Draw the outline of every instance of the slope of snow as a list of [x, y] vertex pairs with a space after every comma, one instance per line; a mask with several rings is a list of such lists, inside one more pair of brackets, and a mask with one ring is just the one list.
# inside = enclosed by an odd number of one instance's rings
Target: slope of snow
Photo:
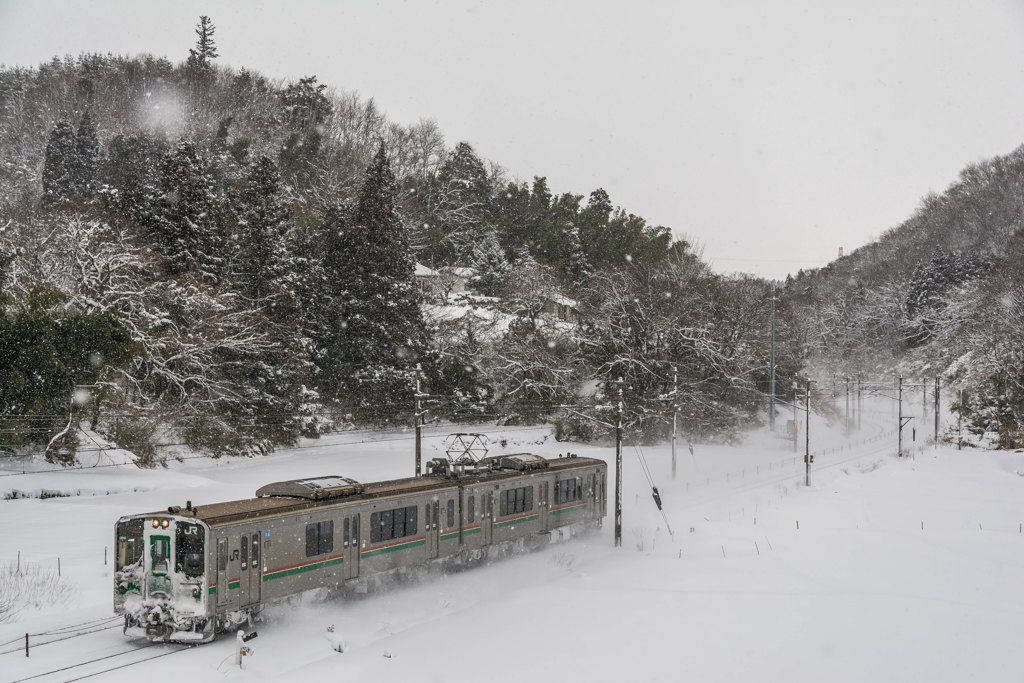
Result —
[[[371, 681], [678, 680], [718, 681], [1021, 680], [1015, 641], [1024, 626], [1024, 597], [1018, 576], [1024, 563], [1024, 454], [919, 448], [912, 459], [897, 460], [889, 407], [880, 405], [864, 415], [864, 429], [848, 438], [812, 422], [812, 449], [817, 451], [810, 488], [803, 485], [803, 462], [788, 442], [757, 432], [740, 448], [696, 445], [692, 457], [682, 440], [673, 482], [668, 445], [642, 450], [665, 503], [665, 518], [656, 510], [635, 449], [624, 448], [624, 545], [613, 548], [611, 514], [597, 533], [469, 571], [426, 577], [416, 583], [357, 598], [328, 601], [313, 593], [267, 609], [245, 671], [233, 666], [233, 643], [229, 637], [173, 656], [107, 673], [90, 680], [346, 679]], [[412, 468], [410, 434], [339, 435], [257, 460], [188, 460], [156, 472], [124, 467], [0, 477], [0, 492], [17, 488], [80, 489], [111, 494], [0, 502], [0, 565], [17, 559], [51, 567], [60, 555], [63, 577], [77, 592], [67, 605], [25, 609], [0, 628], [0, 641], [110, 615], [110, 566], [103, 566], [103, 547], [111, 545], [113, 520], [124, 513], [247, 496], [265, 482], [306, 476], [340, 475], [365, 481], [408, 474]], [[14, 680], [128, 648], [116, 627], [23, 654], [0, 655], [1, 680]], [[546, 428], [508, 430], [506, 452], [527, 450], [552, 455], [569, 450], [614, 461], [613, 449], [555, 443]], [[443, 453], [442, 437], [434, 434], [425, 443], [425, 459]], [[74, 669], [43, 680], [68, 680]]]

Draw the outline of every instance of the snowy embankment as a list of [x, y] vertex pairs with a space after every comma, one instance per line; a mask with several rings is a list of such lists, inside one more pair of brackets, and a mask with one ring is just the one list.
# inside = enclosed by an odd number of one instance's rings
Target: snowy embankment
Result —
[[[812, 423], [812, 450], [817, 451], [810, 488], [803, 485], [802, 447], [755, 433], [742, 448], [679, 445], [677, 478], [672, 480], [668, 445], [642, 450], [665, 502], [665, 519], [654, 507], [636, 450], [624, 449], [624, 546], [613, 548], [611, 514], [600, 532], [534, 553], [349, 601], [318, 601], [314, 594], [267, 610], [245, 672], [232, 666], [233, 644], [228, 638], [161, 660], [111, 672], [90, 680], [298, 680], [323, 677], [373, 681], [590, 680], [908, 681], [1020, 680], [1015, 637], [1024, 627], [1024, 599], [1019, 576], [1024, 560], [1024, 454], [923, 448], [910, 459], [897, 460], [889, 408], [880, 405], [864, 415], [864, 429], [848, 438]], [[405, 475], [413, 469], [409, 434], [352, 434], [256, 460], [190, 460], [153, 473], [122, 467], [0, 478], [0, 492], [34, 487], [109, 490], [111, 495], [0, 501], [0, 565], [17, 559], [47, 568], [62, 559], [62, 581], [75, 591], [59, 605], [24, 606], [11, 622], [0, 625], [0, 642], [110, 615], [110, 566], [103, 566], [103, 548], [111, 543], [113, 521], [121, 514], [251, 495], [264, 482], [313, 474], [337, 474], [367, 480]], [[31, 656], [0, 654], [0, 680], [15, 680], [127, 648], [118, 628], [41, 648]], [[546, 429], [508, 429], [506, 451], [528, 450], [553, 455], [568, 450], [613, 460], [613, 449], [554, 443]], [[426, 459], [444, 452], [440, 435], [425, 442]], [[73, 679], [72, 670], [44, 680]]]

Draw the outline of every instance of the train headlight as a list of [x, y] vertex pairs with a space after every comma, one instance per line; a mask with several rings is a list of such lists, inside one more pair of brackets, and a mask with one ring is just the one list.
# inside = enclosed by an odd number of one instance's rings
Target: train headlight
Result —
[[161, 522], [161, 524], [162, 528], [166, 529], [169, 525], [169, 520], [164, 518]]
[[152, 527], [155, 529], [159, 527], [159, 520], [154, 518], [152, 521]]

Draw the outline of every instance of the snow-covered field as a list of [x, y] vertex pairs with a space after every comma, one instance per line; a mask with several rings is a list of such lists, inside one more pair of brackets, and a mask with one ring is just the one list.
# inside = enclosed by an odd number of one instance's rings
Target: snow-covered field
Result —
[[[234, 642], [229, 638], [87, 679], [110, 681], [328, 680], [427, 681], [1021, 681], [1024, 674], [1016, 646], [1024, 625], [1024, 533], [1024, 454], [922, 448], [911, 459], [895, 459], [894, 417], [880, 404], [848, 439], [812, 418], [812, 450], [817, 451], [810, 488], [803, 485], [803, 463], [790, 444], [758, 431], [740, 448], [696, 444], [693, 456], [680, 442], [677, 479], [672, 480], [668, 445], [642, 449], [665, 503], [666, 519], [656, 510], [635, 449], [624, 448], [624, 546], [613, 548], [611, 514], [598, 533], [470, 571], [439, 576], [358, 599], [321, 601], [314, 595], [268, 609], [244, 672], [233, 665]], [[258, 459], [228, 460], [191, 459], [158, 472], [108, 466], [72, 472], [0, 476], [0, 497], [16, 490], [33, 495], [44, 489], [82, 495], [0, 501], [0, 597], [20, 550], [22, 567], [55, 572], [59, 555], [62, 577], [45, 585], [45, 595], [17, 597], [18, 613], [0, 627], [0, 653], [23, 646], [24, 634], [46, 632], [111, 616], [111, 566], [103, 564], [115, 519], [125, 513], [250, 496], [262, 483], [306, 475], [338, 474], [366, 481], [406, 475], [412, 471], [411, 435], [351, 433]], [[14, 681], [130, 649], [118, 627], [35, 648], [28, 659], [21, 650], [0, 655], [0, 681]], [[492, 451], [575, 452], [614, 460], [611, 448], [555, 443], [547, 429], [509, 429]], [[140, 654], [121, 655], [32, 680], [71, 680], [162, 652], [159, 645]], [[425, 442], [425, 459], [443, 453], [441, 432]]]

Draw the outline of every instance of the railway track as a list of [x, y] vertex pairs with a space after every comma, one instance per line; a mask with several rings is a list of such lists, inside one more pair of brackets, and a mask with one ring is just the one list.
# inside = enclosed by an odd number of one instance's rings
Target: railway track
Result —
[[[191, 647], [186, 645], [151, 644], [147, 644], [79, 662], [64, 665], [47, 671], [39, 672], [13, 679], [9, 683], [21, 683], [29, 681], [37, 681], [41, 683], [48, 683], [52, 681], [60, 681], [70, 683], [90, 678], [178, 653]], [[148, 654], [125, 660], [118, 659], [130, 655], [136, 655], [142, 651]], [[158, 650], [156, 654], [148, 653], [153, 649]]]
[[[39, 633], [28, 633], [30, 650], [47, 645], [122, 627], [123, 619], [118, 616], [98, 619], [74, 624]], [[0, 644], [0, 656], [26, 652], [23, 637], [17, 638]]]
[[[123, 619], [119, 617], [107, 617], [68, 625], [38, 633], [29, 633], [29, 659], [17, 659], [25, 653], [24, 638], [20, 637], [0, 644], [0, 654], [4, 676], [0, 680], [9, 683], [62, 681], [68, 683], [90, 678], [173, 654], [189, 648], [185, 645], [168, 645], [145, 642], [135, 645], [119, 640], [113, 643], [102, 635], [109, 631], [123, 628]], [[63, 643], [64, 651], [59, 647], [46, 647]], [[63, 656], [70, 649], [72, 654]]]

